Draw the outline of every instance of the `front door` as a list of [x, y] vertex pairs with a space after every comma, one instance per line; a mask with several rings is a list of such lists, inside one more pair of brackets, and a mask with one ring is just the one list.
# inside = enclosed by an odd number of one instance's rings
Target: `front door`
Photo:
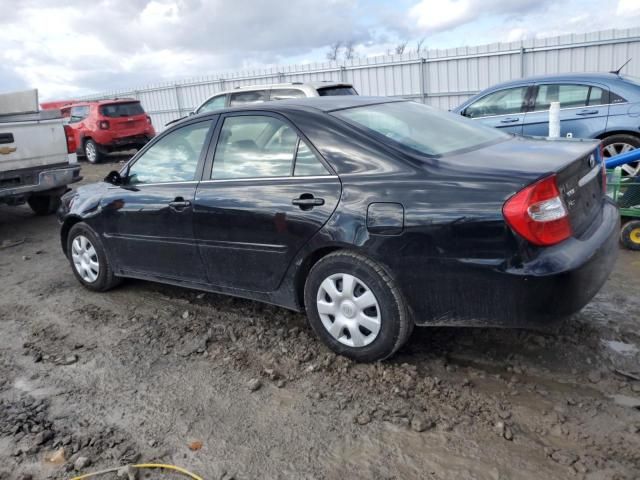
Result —
[[160, 137], [129, 166], [124, 185], [110, 187], [102, 202], [105, 238], [109, 250], [115, 253], [114, 258], [120, 271], [132, 274], [152, 275], [164, 278], [202, 282], [206, 282], [206, 275], [196, 247], [193, 232], [193, 202], [205, 155], [205, 147], [212, 124], [210, 120], [190, 124], [176, 129]]
[[341, 192], [340, 181], [306, 139], [283, 117], [262, 113], [227, 115], [218, 129], [217, 144], [211, 167], [207, 167], [202, 181], [197, 188], [194, 209], [194, 229], [209, 282], [216, 286], [266, 292], [275, 290], [280, 283], [292, 259], [304, 245], [328, 220], [338, 203]]
[[490, 93], [479, 99], [470, 105], [462, 112], [464, 116], [471, 118], [489, 126], [501, 129], [512, 133], [521, 134], [525, 113], [526, 100], [529, 87], [525, 85], [516, 87], [508, 88]]
[[549, 136], [549, 109], [551, 102], [560, 102], [560, 137], [579, 138], [591, 138], [605, 130], [608, 116], [608, 90], [596, 86], [576, 84], [540, 84], [535, 87], [535, 100], [532, 111], [526, 113], [524, 123], [523, 133], [527, 135], [540, 136]]

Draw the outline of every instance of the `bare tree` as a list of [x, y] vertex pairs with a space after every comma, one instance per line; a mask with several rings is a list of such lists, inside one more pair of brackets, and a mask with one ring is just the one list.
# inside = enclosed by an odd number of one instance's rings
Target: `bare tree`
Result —
[[355, 54], [355, 43], [352, 39], [344, 44], [344, 49], [343, 56], [345, 60], [351, 60], [354, 58]]
[[342, 43], [341, 41], [337, 41], [330, 45], [329, 50], [326, 55], [327, 59], [331, 61], [336, 61], [338, 58], [340, 50], [342, 47]]
[[422, 38], [416, 42], [416, 46], [417, 52], [419, 55], [422, 50], [423, 45], [426, 39], [424, 36], [423, 38]]
[[404, 52], [408, 43], [406, 40], [396, 45], [395, 49], [395, 53], [399, 55], [402, 55]]

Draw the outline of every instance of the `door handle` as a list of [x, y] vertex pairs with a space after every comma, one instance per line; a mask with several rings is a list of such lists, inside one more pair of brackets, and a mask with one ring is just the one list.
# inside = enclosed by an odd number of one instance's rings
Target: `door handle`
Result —
[[319, 206], [324, 205], [325, 201], [321, 198], [316, 198], [311, 194], [302, 194], [300, 197], [292, 200], [292, 204], [298, 206], [303, 210], [310, 210], [315, 206]]
[[519, 122], [520, 119], [518, 118], [506, 118], [508, 119], [501, 120], [500, 124], [501, 123], [514, 123]]
[[187, 200], [185, 200], [181, 197], [178, 197], [173, 201], [168, 204], [171, 209], [177, 211], [181, 211], [191, 206], [191, 202]]
[[590, 115], [594, 115], [598, 113], [600, 111], [596, 110], [582, 110], [584, 111], [577, 112], [576, 115], [585, 116]]

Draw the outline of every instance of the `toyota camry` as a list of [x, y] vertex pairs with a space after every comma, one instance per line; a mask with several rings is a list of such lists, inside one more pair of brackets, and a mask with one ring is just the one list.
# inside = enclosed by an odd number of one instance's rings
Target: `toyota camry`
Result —
[[295, 99], [212, 111], [182, 120], [155, 137], [118, 172], [112, 172], [101, 182], [66, 193], [59, 211], [62, 248], [78, 281], [88, 289], [104, 292], [117, 285], [125, 276], [249, 298], [304, 312], [317, 336], [336, 352], [363, 362], [388, 358], [407, 341], [415, 325], [545, 327], [581, 309], [595, 295], [611, 272], [617, 253], [618, 210], [606, 197], [602, 157], [598, 141], [569, 139], [555, 140], [518, 137], [412, 101], [354, 96]]

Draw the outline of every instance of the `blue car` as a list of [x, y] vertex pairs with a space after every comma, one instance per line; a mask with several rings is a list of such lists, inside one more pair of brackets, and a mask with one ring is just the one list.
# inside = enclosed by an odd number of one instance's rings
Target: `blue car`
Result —
[[[551, 102], [560, 101], [561, 136], [572, 138], [594, 138], [602, 140], [605, 159], [613, 156], [640, 147], [640, 79], [611, 73], [594, 73], [590, 74], [569, 74], [533, 77], [499, 84], [483, 91], [468, 100], [452, 111], [469, 118], [479, 120], [485, 124], [518, 134], [540, 136], [548, 136], [548, 111]], [[624, 174], [634, 176], [640, 174], [640, 162], [623, 166]]]

